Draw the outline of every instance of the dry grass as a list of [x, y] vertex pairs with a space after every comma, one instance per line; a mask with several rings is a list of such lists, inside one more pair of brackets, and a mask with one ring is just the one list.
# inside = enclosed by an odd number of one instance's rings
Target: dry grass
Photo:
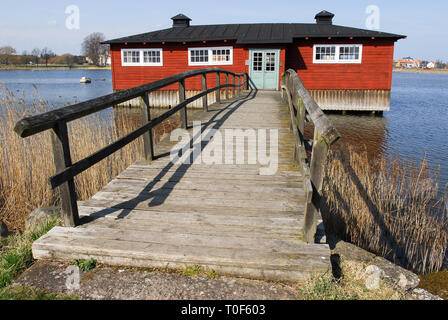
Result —
[[343, 261], [341, 266], [344, 271], [344, 277], [339, 280], [334, 279], [330, 271], [326, 273], [317, 275], [308, 280], [304, 285], [297, 288], [301, 299], [310, 300], [402, 300], [406, 298], [404, 293], [397, 289], [387, 282], [381, 279], [378, 289], [367, 289], [366, 282], [369, 276], [366, 272], [367, 264], [361, 262], [347, 261]]
[[337, 235], [343, 239], [386, 258], [418, 273], [425, 273], [441, 269], [447, 263], [448, 237], [447, 199], [443, 196], [438, 198], [437, 174], [428, 169], [425, 161], [419, 166], [406, 161], [402, 162], [396, 159], [391, 160], [383, 157], [373, 163], [369, 162], [366, 152], [358, 152], [351, 148], [348, 154], [336, 151], [330, 152], [324, 183], [324, 197], [327, 207], [323, 213], [327, 232]]
[[[25, 219], [32, 210], [39, 207], [59, 204], [58, 194], [50, 189], [47, 179], [55, 173], [50, 135], [49, 131], [24, 139], [20, 138], [13, 130], [16, 121], [23, 117], [48, 111], [55, 108], [38, 97], [36, 90], [33, 94], [31, 104], [25, 102], [25, 92], [20, 96], [16, 96], [5, 87], [0, 87], [0, 137], [1, 141], [0, 164], [0, 219], [6, 223], [9, 229], [23, 230]], [[123, 117], [113, 118], [112, 112], [103, 112], [77, 120], [69, 124], [69, 130], [72, 158], [74, 162], [89, 155], [137, 127], [138, 123], [130, 121], [125, 121]], [[98, 191], [113, 178], [121, 172], [141, 155], [141, 141], [138, 139], [118, 152], [76, 177], [75, 182], [79, 200], [86, 200]]]

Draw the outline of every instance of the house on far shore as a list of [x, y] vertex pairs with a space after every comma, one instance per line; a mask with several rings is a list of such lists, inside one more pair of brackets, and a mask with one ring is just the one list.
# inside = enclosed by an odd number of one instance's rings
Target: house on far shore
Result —
[[400, 68], [421, 68], [422, 66], [422, 60], [415, 59], [409, 58], [404, 58], [406, 59], [401, 59], [396, 61], [395, 63], [395, 67]]
[[[109, 55], [100, 55], [99, 58], [99, 65], [102, 66], [111, 66], [112, 62], [111, 60], [111, 56]], [[91, 58], [87, 56], [85, 59], [88, 64], [94, 64], [94, 62]]]
[[[395, 42], [406, 37], [402, 35], [335, 25], [333, 23], [334, 14], [323, 10], [315, 16], [316, 23], [264, 23], [240, 24], [191, 25], [191, 19], [182, 14], [172, 17], [173, 24], [171, 28], [105, 41], [111, 49], [113, 85], [114, 90], [122, 90], [137, 86], [189, 70], [211, 67], [219, 67], [239, 73], [247, 72], [257, 89], [274, 90], [281, 90], [281, 75], [288, 69], [294, 69], [322, 108], [328, 110], [341, 110], [380, 111], [389, 110], [393, 59]], [[164, 105], [166, 100], [175, 105], [177, 87], [173, 85], [157, 95], [157, 101], [153, 100], [152, 105]], [[200, 77], [187, 80], [186, 89], [192, 94], [202, 89]], [[214, 77], [209, 76], [207, 86], [212, 87], [216, 83]]]

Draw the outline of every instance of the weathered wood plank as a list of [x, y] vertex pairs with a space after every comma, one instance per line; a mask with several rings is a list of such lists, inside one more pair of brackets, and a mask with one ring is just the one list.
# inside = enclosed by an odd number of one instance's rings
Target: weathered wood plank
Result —
[[321, 201], [324, 167], [326, 162], [328, 150], [328, 145], [324, 139], [316, 128], [315, 132], [310, 171], [310, 178], [313, 189], [312, 201], [307, 204], [305, 215], [304, 238], [308, 243], [314, 242], [314, 237], [316, 232], [317, 222], [321, 205]]
[[[203, 92], [207, 91], [207, 74], [203, 74], [201, 77], [201, 81], [202, 89]], [[202, 104], [203, 110], [207, 112], [208, 110], [208, 99], [207, 95], [204, 95], [202, 98]]]
[[[147, 161], [152, 161], [154, 158], [153, 136], [152, 131], [153, 130], [151, 127], [143, 136], [143, 143], [144, 159]], [[151, 111], [150, 107], [148, 94], [144, 94], [141, 98], [142, 102], [142, 124], [144, 125], [150, 122], [151, 120]]]
[[[271, 195], [273, 197], [283, 195], [293, 197], [304, 196], [305, 194], [304, 190], [299, 183], [284, 187], [274, 186], [243, 185], [231, 184], [218, 184], [213, 181], [207, 183], [203, 183], [192, 181], [188, 181], [180, 183], [166, 182], [161, 181], [154, 183], [150, 182], [152, 190], [160, 189], [165, 190], [180, 190], [200, 192], [222, 192], [231, 193], [235, 197], [240, 197], [240, 192], [252, 194], [253, 193], [258, 193], [263, 196]], [[149, 183], [145, 181], [120, 179], [115, 179], [101, 190], [104, 191], [108, 191], [131, 190], [135, 191], [144, 189], [149, 186]]]
[[[186, 97], [185, 84], [185, 80], [183, 79], [181, 80], [179, 80], [178, 85], [179, 103], [183, 103], [185, 101]], [[180, 113], [181, 123], [181, 128], [186, 129], [187, 127], [187, 114], [186, 105], [185, 107], [181, 109]]]
[[283, 231], [287, 230], [288, 232], [299, 233], [298, 223], [303, 217], [303, 211], [280, 211], [267, 209], [262, 211], [254, 208], [234, 208], [231, 210], [225, 207], [216, 206], [212, 207], [205, 207], [198, 204], [186, 207], [178, 204], [166, 205], [162, 205], [155, 207], [149, 207], [145, 204], [128, 202], [90, 199], [82, 202], [80, 209], [81, 215], [92, 214], [96, 217], [112, 217], [118, 220], [126, 218], [141, 220], [166, 219], [167, 222], [184, 226], [187, 223], [207, 223], [210, 225], [237, 225], [247, 227], [251, 226], [271, 228], [275, 225]]
[[[64, 170], [72, 165], [67, 126], [66, 122], [58, 122], [55, 128], [52, 129], [51, 135], [55, 168], [57, 172], [63, 171]], [[77, 198], [74, 181], [75, 180], [71, 179], [60, 186], [59, 190], [60, 194], [63, 222], [65, 226], [70, 227], [77, 225], [79, 221], [77, 205]]]
[[294, 70], [288, 70], [287, 73], [294, 83], [293, 87], [298, 91], [299, 93], [308, 113], [314, 124], [317, 128], [322, 138], [328, 145], [332, 145], [334, 143], [340, 138], [340, 134], [334, 126], [319, 107], [310, 94], [297, 74]]
[[[237, 265], [241, 266], [241, 261], [244, 261], [246, 266], [254, 268], [263, 268], [277, 270], [304, 270], [311, 271], [315, 268], [328, 268], [328, 258], [325, 246], [312, 245], [311, 247], [302, 244], [303, 248], [308, 249], [306, 253], [294, 253], [270, 252], [265, 250], [222, 248], [192, 245], [179, 246], [162, 243], [154, 243], [150, 244], [138, 241], [131, 241], [108, 239], [106, 241], [95, 236], [91, 237], [67, 233], [57, 227], [33, 244], [33, 249], [42, 250], [58, 247], [62, 251], [86, 253], [90, 256], [99, 255], [112, 255], [118, 257], [133, 257], [152, 261], [179, 262], [187, 264], [198, 264]], [[42, 241], [49, 238], [53, 241]]]

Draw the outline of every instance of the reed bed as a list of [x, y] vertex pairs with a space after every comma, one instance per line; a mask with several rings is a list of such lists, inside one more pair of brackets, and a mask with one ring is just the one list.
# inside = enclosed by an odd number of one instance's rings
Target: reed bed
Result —
[[348, 152], [341, 150], [330, 151], [325, 174], [323, 191], [325, 207], [322, 213], [327, 232], [377, 254], [418, 273], [426, 273], [439, 270], [447, 266], [448, 244], [447, 194], [440, 196], [436, 172], [428, 168], [425, 160], [419, 165], [405, 160], [401, 161], [396, 158], [381, 157], [375, 160], [369, 160], [366, 152], [361, 152], [349, 146]]
[[[0, 139], [1, 143], [0, 162], [0, 219], [7, 224], [9, 229], [23, 231], [25, 220], [29, 213], [38, 207], [58, 205], [60, 200], [56, 191], [51, 190], [47, 179], [55, 173], [52, 148], [49, 131], [24, 139], [20, 138], [13, 130], [16, 121], [23, 117], [48, 111], [56, 108], [37, 96], [37, 88], [27, 100], [24, 91], [17, 96], [4, 86], [0, 86]], [[89, 155], [123, 135], [137, 128], [139, 124], [138, 121], [126, 121], [126, 117], [114, 117], [113, 112], [101, 112], [69, 123], [69, 131], [72, 160], [76, 161]], [[75, 178], [75, 182], [79, 201], [88, 199], [139, 157], [141, 153], [142, 144], [140, 138]]]

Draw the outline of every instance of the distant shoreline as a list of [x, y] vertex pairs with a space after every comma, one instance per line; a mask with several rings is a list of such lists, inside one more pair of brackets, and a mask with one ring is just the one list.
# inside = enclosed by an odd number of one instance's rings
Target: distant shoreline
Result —
[[448, 69], [431, 69], [427, 70], [423, 69], [401, 69], [395, 68], [394, 67], [393, 72], [402, 73], [417, 73], [436, 74], [448, 74]]
[[38, 66], [40, 67], [34, 66], [0, 66], [0, 71], [5, 71], [24, 70], [111, 70], [111, 66], [107, 67], [87, 66], [75, 66], [71, 67], [65, 66], [53, 66], [49, 65], [51, 66]]

